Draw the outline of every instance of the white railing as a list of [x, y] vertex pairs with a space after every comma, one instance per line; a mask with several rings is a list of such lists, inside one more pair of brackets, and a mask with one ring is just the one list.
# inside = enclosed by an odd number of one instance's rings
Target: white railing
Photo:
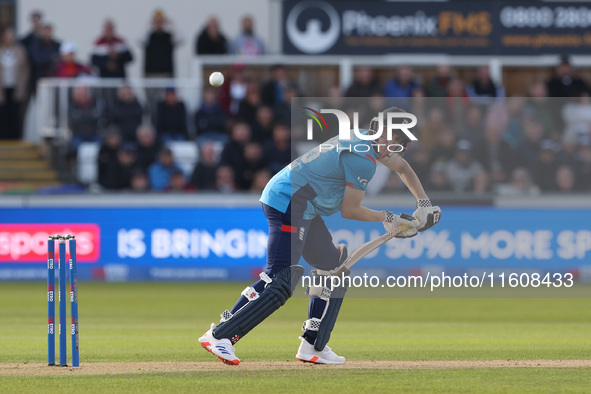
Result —
[[39, 81], [37, 89], [36, 108], [36, 129], [41, 137], [51, 137], [58, 141], [68, 141], [70, 134], [68, 124], [70, 105], [70, 100], [72, 89], [79, 86], [84, 86], [88, 88], [94, 100], [98, 100], [99, 107], [105, 105], [107, 101], [115, 97], [117, 88], [126, 85], [131, 87], [136, 97], [144, 109], [145, 116], [149, 117], [154, 110], [155, 103], [162, 98], [164, 90], [169, 87], [174, 87], [179, 97], [185, 104], [187, 112], [189, 132], [192, 132], [193, 123], [192, 118], [200, 103], [202, 87], [200, 79], [130, 79], [126, 80], [114, 79], [84, 78], [73, 79], [59, 78], [47, 78]]
[[[344, 89], [352, 83], [354, 67], [364, 65], [378, 68], [389, 67], [394, 67], [401, 64], [422, 67], [434, 66], [444, 63], [453, 66], [468, 66], [489, 65], [491, 76], [497, 83], [502, 83], [504, 67], [553, 67], [560, 63], [560, 56], [556, 55], [522, 56], [454, 56], [439, 54], [392, 54], [390, 55], [344, 56], [334, 55], [315, 56], [295, 55], [269, 55], [257, 57], [218, 55], [197, 56], [193, 58], [192, 75], [196, 80], [203, 81], [203, 68], [209, 66], [227, 66], [237, 63], [256, 66], [270, 66], [274, 64], [283, 64], [287, 66], [310, 66], [329, 65], [338, 66], [339, 74], [339, 86]], [[574, 67], [591, 67], [591, 55], [575, 55], [570, 59]]]

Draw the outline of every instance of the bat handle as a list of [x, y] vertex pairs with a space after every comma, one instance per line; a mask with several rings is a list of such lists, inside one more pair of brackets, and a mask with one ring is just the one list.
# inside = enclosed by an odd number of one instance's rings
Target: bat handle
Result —
[[400, 225], [396, 227], [393, 233], [390, 233], [394, 236], [396, 236], [405, 231], [409, 229], [407, 226], [403, 225]]

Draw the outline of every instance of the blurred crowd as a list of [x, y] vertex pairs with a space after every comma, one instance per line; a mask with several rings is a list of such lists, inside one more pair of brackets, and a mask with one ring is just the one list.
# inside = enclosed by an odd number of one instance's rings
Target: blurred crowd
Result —
[[[0, 25], [0, 125], [0, 139], [19, 139], [22, 135], [23, 122], [28, 103], [35, 94], [38, 80], [44, 77], [73, 78], [93, 77], [126, 79], [126, 68], [134, 59], [132, 45], [117, 33], [114, 21], [109, 19], [104, 22], [102, 31], [94, 43], [89, 59], [81, 59], [77, 54], [78, 47], [74, 40], [59, 40], [54, 35], [54, 25], [45, 21], [42, 11], [34, 11], [30, 16], [31, 29], [24, 37], [16, 38], [13, 27]], [[175, 78], [174, 50], [185, 42], [185, 37], [163, 10], [158, 9], [153, 13], [146, 33], [139, 41], [140, 50], [143, 51], [143, 77], [148, 78]], [[217, 19], [211, 17], [204, 28], [196, 33], [194, 50], [196, 54], [236, 54], [253, 56], [265, 54], [263, 41], [255, 34], [253, 18], [247, 15], [241, 18], [241, 32], [230, 41], [219, 29]]]
[[[419, 141], [411, 144], [405, 156], [429, 190], [481, 194], [490, 192], [506, 195], [530, 195], [542, 192], [591, 191], [591, 100], [586, 82], [574, 75], [568, 60], [564, 59], [556, 68], [554, 78], [533, 84], [522, 97], [504, 97], [504, 89], [493, 82], [486, 66], [475, 68], [473, 81], [465, 81], [457, 78], [452, 67], [441, 65], [431, 80], [421, 81], [410, 66], [399, 66], [395, 77], [383, 84], [377, 83], [370, 68], [364, 67], [357, 69], [354, 83], [343, 93], [336, 87], [326, 94], [343, 105], [343, 110], [363, 112], [362, 105], [347, 109], [346, 97], [367, 97], [371, 114], [360, 115], [360, 119], [369, 118], [388, 106], [400, 106], [416, 115], [419, 123], [413, 130]], [[244, 65], [235, 65], [222, 88], [205, 87], [200, 107], [192, 114], [186, 114], [186, 109], [172, 88], [167, 90], [156, 108], [154, 126], [141, 123], [141, 108], [128, 86], [120, 88], [108, 122], [119, 129], [119, 146], [135, 143], [136, 155], [144, 165], [142, 174], [148, 174], [146, 186], [154, 190], [174, 190], [261, 191], [270, 177], [311, 146], [297, 130], [290, 130], [290, 101], [303, 94], [290, 78], [284, 65], [275, 65], [269, 71], [270, 79], [255, 80]], [[145, 160], [146, 145], [165, 145], [171, 141], [196, 141], [200, 150], [199, 161], [191, 175], [182, 184], [180, 170], [167, 150], [163, 160], [161, 148], [151, 148], [151, 160]], [[369, 193], [393, 192], [404, 188], [398, 176], [382, 169], [370, 184]], [[101, 178], [100, 184], [107, 189], [134, 188], [131, 181], [106, 183]], [[116, 166], [110, 170], [119, 179], [127, 172]], [[192, 122], [194, 133], [189, 134], [187, 124]], [[157, 181], [153, 178], [163, 179], [166, 172], [170, 181]], [[171, 182], [174, 173], [179, 182]]]
[[[375, 82], [371, 68], [362, 67], [357, 70], [355, 81], [344, 95], [353, 97], [363, 95], [379, 101], [372, 108], [386, 107], [392, 105], [402, 107], [417, 116], [419, 122], [413, 131], [420, 142], [410, 144], [405, 156], [429, 191], [470, 192], [480, 194], [491, 192], [504, 195], [530, 195], [542, 192], [591, 192], [591, 103], [589, 85], [575, 74], [566, 56], [556, 67], [550, 79], [533, 83], [521, 97], [505, 97], [504, 88], [492, 81], [487, 65], [474, 70], [474, 79], [461, 80], [449, 65], [439, 65], [431, 79], [423, 81], [417, 78], [410, 66], [399, 66], [395, 76], [384, 85]], [[397, 175], [385, 174], [374, 179], [370, 192], [399, 191], [405, 187]]]
[[[505, 98], [505, 88], [494, 82], [487, 66], [476, 67], [469, 78], [459, 78], [455, 69], [446, 64], [438, 65], [427, 79], [407, 64], [396, 67], [394, 76], [385, 82], [378, 80], [375, 69], [357, 66], [352, 84], [344, 90], [334, 86], [323, 95], [333, 97], [366, 97], [375, 101], [374, 108], [401, 107], [415, 114], [419, 121], [414, 131], [420, 142], [411, 144], [405, 155], [429, 191], [440, 191], [529, 195], [544, 192], [591, 191], [591, 112], [590, 85], [576, 74], [568, 59], [564, 57], [549, 80], [535, 82], [518, 97]], [[306, 96], [289, 76], [288, 67], [280, 64], [270, 67], [264, 79], [254, 78], [250, 69], [242, 64], [235, 64], [226, 76], [226, 81], [221, 88], [204, 87], [199, 107], [191, 112], [174, 86], [163, 89], [156, 102], [142, 101], [130, 86], [123, 85], [114, 92], [98, 94], [82, 84], [73, 89], [69, 98], [68, 122], [72, 135], [70, 148], [73, 155], [83, 142], [101, 143], [98, 161], [98, 184], [105, 190], [260, 192], [270, 178], [301, 152], [295, 133], [290, 128], [292, 98]], [[69, 41], [59, 42], [52, 36], [52, 26], [44, 22], [41, 13], [34, 13], [31, 33], [17, 41], [11, 28], [3, 30], [0, 48], [0, 123], [15, 126], [2, 129], [1, 138], [19, 138], [23, 108], [34, 93], [35, 81], [45, 76], [125, 78], [125, 66], [134, 59], [130, 46], [116, 32], [113, 21], [105, 20], [103, 32], [95, 43], [89, 65], [76, 58], [76, 45]], [[145, 77], [174, 77], [173, 50], [185, 40], [162, 11], [156, 11], [143, 41]], [[223, 34], [216, 18], [210, 18], [195, 38], [195, 54], [265, 54], [264, 43], [255, 35], [252, 17], [244, 16], [240, 35], [230, 41]], [[193, 171], [182, 170], [169, 144], [184, 141], [197, 144], [199, 155]], [[370, 184], [369, 193], [389, 192], [403, 189], [398, 176], [381, 171]]]

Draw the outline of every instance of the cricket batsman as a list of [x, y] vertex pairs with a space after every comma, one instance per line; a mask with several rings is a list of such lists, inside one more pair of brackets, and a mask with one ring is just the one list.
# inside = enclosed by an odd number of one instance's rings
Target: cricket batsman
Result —
[[[211, 327], [198, 341], [207, 350], [227, 364], [236, 365], [240, 363], [233, 345], [285, 303], [291, 296], [304, 271], [303, 267], [297, 264], [302, 256], [314, 269], [311, 274], [326, 277], [331, 270], [341, 265], [347, 257], [346, 245], [335, 245], [322, 217], [331, 215], [340, 211], [343, 218], [367, 222], [382, 222], [387, 232], [402, 238], [411, 237], [439, 223], [441, 208], [432, 205], [417, 176], [402, 155], [411, 139], [401, 130], [392, 130], [390, 141], [381, 118], [374, 116], [369, 128], [358, 131], [365, 136], [376, 135], [376, 139], [364, 140], [353, 134], [351, 140], [344, 141], [334, 137], [295, 160], [272, 178], [266, 186], [260, 199], [269, 227], [266, 268], [259, 280], [244, 290], [234, 306], [222, 313], [219, 324], [212, 323]], [[321, 364], [345, 364], [345, 358], [336, 354], [327, 344], [336, 321], [347, 287], [346, 280], [341, 286], [327, 286], [325, 281], [317, 280], [312, 283], [324, 283], [325, 286], [312, 286], [305, 291], [310, 296], [308, 318], [303, 324], [301, 342], [296, 357], [300, 361]], [[362, 204], [368, 182], [372, 179], [378, 162], [397, 172], [417, 201], [417, 208], [413, 216], [369, 209]], [[383, 117], [390, 112], [406, 112], [393, 106], [382, 112]], [[367, 145], [361, 149], [351, 149], [351, 145]], [[401, 149], [387, 149], [386, 146], [397, 146]]]

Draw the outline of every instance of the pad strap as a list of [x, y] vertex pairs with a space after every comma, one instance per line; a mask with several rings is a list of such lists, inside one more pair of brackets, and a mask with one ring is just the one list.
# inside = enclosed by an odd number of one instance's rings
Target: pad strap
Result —
[[320, 327], [321, 323], [321, 319], [317, 318], [311, 318], [303, 322], [304, 323], [302, 329], [304, 331], [308, 330], [311, 331], [318, 331]]
[[311, 297], [315, 296], [327, 301], [330, 299], [331, 291], [329, 288], [322, 286], [306, 286], [305, 293], [307, 295]]
[[265, 283], [265, 287], [271, 283], [272, 281], [272, 280], [265, 272], [261, 272], [259, 275], [260, 279], [264, 281]]
[[231, 319], [233, 315], [230, 311], [226, 310], [220, 315], [221, 319], [220, 321], [221, 323], [227, 321]]

